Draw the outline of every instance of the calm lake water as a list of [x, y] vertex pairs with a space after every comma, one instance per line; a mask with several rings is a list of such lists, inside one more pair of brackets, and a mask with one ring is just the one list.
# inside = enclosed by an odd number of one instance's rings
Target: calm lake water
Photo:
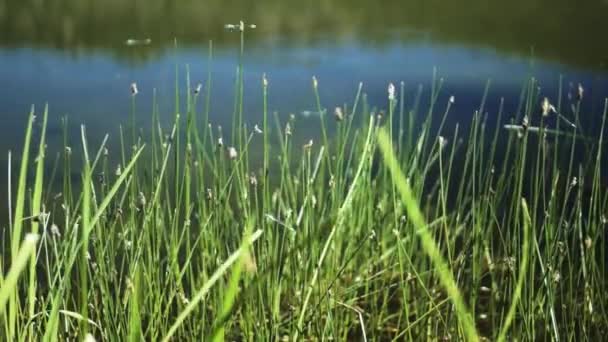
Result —
[[[233, 85], [239, 45], [239, 34], [226, 31], [223, 25], [240, 21], [258, 25], [256, 29], [247, 31], [245, 65], [245, 119], [252, 126], [261, 119], [261, 77], [266, 72], [270, 81], [270, 109], [283, 117], [315, 109], [315, 102], [311, 88], [311, 76], [319, 78], [322, 106], [329, 108], [352, 102], [360, 80], [372, 106], [386, 107], [386, 87], [389, 82], [404, 82], [407, 96], [412, 99], [419, 84], [429, 90], [434, 68], [445, 79], [442, 101], [454, 94], [456, 102], [449, 124], [470, 121], [473, 112], [479, 105], [487, 80], [492, 81], [486, 110], [495, 114], [500, 97], [505, 97], [508, 119], [518, 102], [521, 87], [528, 77], [535, 76], [540, 80], [543, 95], [556, 99], [559, 80], [562, 75], [565, 88], [582, 83], [586, 89], [587, 109], [599, 115], [585, 120], [598, 123], [604, 97], [608, 95], [608, 46], [604, 37], [608, 29], [608, 1], [534, 0], [497, 1], [469, 0], [454, 2], [435, 0], [368, 1], [338, 0], [308, 1], [259, 1], [77, 0], [0, 0], [0, 157], [5, 162], [8, 149], [20, 151], [27, 112], [32, 104], [41, 110], [45, 103], [50, 105], [49, 146], [61, 144], [61, 117], [68, 116], [75, 146], [79, 124], [86, 124], [91, 139], [98, 142], [105, 133], [111, 134], [110, 145], [118, 146], [118, 124], [128, 124], [130, 105], [129, 84], [137, 82], [140, 93], [137, 98], [138, 125], [149, 126], [153, 88], [157, 91], [162, 115], [168, 120], [172, 116], [175, 70], [178, 64], [182, 85], [187, 65], [193, 85], [204, 81], [210, 66], [213, 79], [210, 121], [215, 125], [229, 126], [233, 103]], [[299, 126], [301, 136], [317, 136], [318, 120], [303, 117]], [[133, 46], [125, 43], [129, 39], [149, 39], [150, 44]], [[209, 39], [214, 42], [213, 61], [207, 61]]]

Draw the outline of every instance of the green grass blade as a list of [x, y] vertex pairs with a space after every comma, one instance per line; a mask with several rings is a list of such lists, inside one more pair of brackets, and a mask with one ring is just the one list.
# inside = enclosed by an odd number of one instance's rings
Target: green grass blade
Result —
[[374, 126], [374, 117], [370, 115], [367, 138], [363, 148], [363, 152], [357, 171], [347, 195], [338, 213], [338, 221], [336, 222], [327, 238], [321, 253], [307, 291], [302, 307], [297, 325], [297, 329], [293, 337], [293, 342], [298, 341], [299, 332], [302, 330], [304, 320], [308, 304], [319, 275], [321, 266], [330, 248], [330, 246], [337, 230], [341, 227], [345, 219], [345, 212], [351, 209], [350, 207], [355, 191], [357, 187], [357, 183], [363, 171], [364, 167], [367, 163], [369, 154], [371, 151]]
[[250, 234], [253, 224], [250, 220], [246, 227], [240, 249], [241, 253], [239, 261], [234, 265], [230, 279], [224, 297], [222, 305], [222, 310], [217, 323], [218, 325], [216, 330], [212, 339], [215, 342], [219, 342], [224, 341], [225, 323], [229, 316], [239, 291], [239, 283], [244, 265], [247, 259], [250, 258], [249, 246]]
[[[31, 216], [38, 216], [39, 220], [32, 220], [31, 233], [38, 234], [39, 228], [39, 221], [45, 218], [41, 210], [42, 193], [44, 180], [44, 167], [46, 143], [46, 131], [48, 112], [48, 106], [45, 106], [43, 117], [42, 130], [39, 145], [38, 155], [36, 159], [36, 174], [35, 178], [32, 208]], [[29, 277], [28, 300], [28, 314], [30, 318], [35, 315], [36, 293], [36, 269], [35, 271], [36, 261], [33, 257], [30, 262]], [[29, 334], [33, 339], [33, 325], [30, 325]]]
[[141, 154], [144, 149], [145, 145], [144, 145], [136, 152], [127, 166], [123, 171], [112, 187], [109, 191], [106, 196], [100, 204], [92, 218], [89, 225], [89, 230], [93, 229], [100, 219], [123, 183], [131, 173], [132, 170], [141, 155]]
[[408, 216], [417, 232], [424, 250], [427, 254], [436, 268], [438, 277], [454, 304], [459, 319], [466, 336], [469, 341], [477, 341], [479, 340], [474, 321], [465, 304], [456, 282], [431, 234], [428, 230], [425, 220], [410, 186], [399, 166], [391, 147], [392, 145], [388, 134], [383, 130], [378, 133], [378, 143], [386, 164], [390, 171], [393, 180], [400, 194]]
[[36, 245], [39, 239], [39, 235], [30, 233], [25, 236], [25, 239], [13, 260], [11, 267], [7, 275], [4, 279], [0, 291], [0, 316], [4, 315], [6, 304], [10, 296], [14, 294], [17, 289], [18, 280], [25, 268], [30, 257], [34, 255], [36, 249]]
[[[180, 314], [165, 336], [162, 340], [164, 342], [168, 342], [188, 316], [195, 308], [213, 286], [228, 270], [239, 259], [243, 253], [243, 249], [239, 248], [236, 252], [229, 256], [227, 260], [219, 267], [201, 288], [186, 307]], [[254, 242], [262, 235], [263, 231], [259, 230], [253, 233], [249, 241], [249, 245]]]
[[[19, 245], [21, 239], [23, 224], [25, 197], [29, 159], [30, 146], [33, 122], [35, 118], [34, 113], [34, 106], [30, 112], [26, 131], [20, 170], [16, 199], [15, 204], [14, 224], [12, 228], [11, 251], [11, 261], [14, 262], [16, 261]], [[17, 323], [16, 318], [20, 305], [16, 291], [12, 294], [9, 307], [9, 315], [8, 338], [10, 341], [14, 337]]]
[[519, 269], [519, 273], [516, 287], [512, 296], [512, 302], [497, 340], [499, 342], [505, 341], [508, 330], [515, 316], [517, 305], [519, 301], [526, 276], [526, 274], [528, 267], [529, 252], [530, 246], [530, 231], [531, 219], [526, 201], [522, 198], [521, 204], [524, 217], [524, 238], [522, 250], [522, 257]]

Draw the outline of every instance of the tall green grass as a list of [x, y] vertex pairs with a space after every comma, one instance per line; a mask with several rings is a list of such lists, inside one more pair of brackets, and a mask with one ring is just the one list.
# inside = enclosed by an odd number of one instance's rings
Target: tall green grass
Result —
[[[577, 122], [580, 115], [595, 115], [602, 123], [600, 137], [579, 139], [580, 130], [556, 127], [569, 135], [556, 135], [547, 130], [537, 109], [541, 99], [537, 80], [529, 80], [522, 88], [518, 113], [511, 121], [518, 125], [525, 115], [540, 126], [539, 132], [524, 131], [522, 135], [503, 129], [502, 101], [496, 113], [487, 113], [486, 94], [480, 94], [481, 106], [464, 122], [452, 128], [446, 123], [458, 104], [453, 99], [440, 103], [447, 94], [439, 75], [434, 74], [427, 103], [424, 88], [402, 83], [386, 104], [369, 104], [363, 84], [353, 91], [353, 104], [341, 107], [333, 119], [319, 102], [322, 85], [314, 78], [312, 104], [318, 106], [320, 134], [302, 147], [294, 138], [304, 124], [299, 117], [270, 116], [267, 109], [273, 86], [271, 75], [261, 78], [262, 118], [256, 123], [243, 115], [244, 36], [249, 27], [243, 24], [236, 77], [232, 128], [227, 133], [209, 121], [211, 72], [202, 90], [190, 85], [190, 74], [176, 78], [173, 123], [165, 128], [155, 97], [148, 140], [139, 128], [119, 132], [120, 150], [107, 150], [108, 137], [93, 147], [84, 126], [75, 142], [64, 119], [64, 146], [56, 162], [58, 173], [46, 174], [46, 108], [41, 125], [35, 124], [33, 109], [27, 124], [19, 175], [13, 196], [10, 222], [4, 234], [11, 243], [2, 243], [0, 287], [0, 335], [2, 340], [62, 340], [92, 336], [100, 340], [416, 340], [598, 340], [608, 328], [605, 251], [608, 197], [602, 174], [604, 131], [608, 100], [602, 113], [581, 113], [583, 99], [563, 102], [562, 114]], [[33, 140], [40, 136], [36, 160], [28, 158]], [[132, 97], [132, 123], [138, 98]], [[70, 174], [80, 171], [80, 181]], [[210, 43], [209, 68], [213, 67]]]

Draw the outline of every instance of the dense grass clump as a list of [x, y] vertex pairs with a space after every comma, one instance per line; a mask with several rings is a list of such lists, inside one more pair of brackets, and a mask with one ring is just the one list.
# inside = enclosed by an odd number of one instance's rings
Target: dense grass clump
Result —
[[[98, 146], [90, 146], [83, 126], [79, 143], [67, 139], [52, 175], [45, 174], [47, 109], [40, 126], [35, 125], [33, 110], [27, 124], [21, 163], [0, 253], [0, 335], [3, 340], [57, 340], [93, 338], [100, 340], [398, 340], [535, 340], [595, 340], [607, 333], [605, 232], [608, 198], [602, 178], [603, 133], [592, 139], [573, 127], [545, 129], [536, 80], [526, 82], [514, 123], [526, 123], [509, 131], [499, 127], [503, 113], [474, 112], [465, 132], [457, 126], [448, 130], [444, 124], [454, 102], [437, 103], [443, 82], [434, 79], [428, 107], [421, 113], [418, 99], [406, 104], [403, 83], [399, 90], [390, 84], [384, 112], [371, 109], [361, 86], [356, 92], [352, 106], [336, 108], [332, 119], [319, 101], [320, 84], [312, 79], [319, 114], [320, 142], [314, 139], [302, 146], [294, 141], [299, 119], [270, 116], [267, 109], [268, 79], [262, 79], [263, 121], [251, 128], [243, 118], [243, 62], [237, 71], [233, 127], [225, 133], [208, 123], [211, 77], [204, 87], [189, 87], [180, 93], [177, 78], [174, 125], [164, 128], [155, 105], [149, 139], [132, 125], [120, 135], [121, 148], [115, 155], [106, 148], [107, 138]], [[564, 112], [559, 104], [550, 115], [566, 115], [577, 123], [583, 97], [576, 98]], [[496, 127], [487, 127], [488, 115], [497, 115]], [[595, 114], [604, 132], [605, 112]], [[31, 146], [35, 134], [40, 134], [38, 147]], [[538, 123], [534, 130], [526, 128], [528, 121]], [[80, 181], [71, 176], [74, 170], [82, 175]], [[133, 85], [133, 109], [138, 89]], [[60, 191], [45, 185], [60, 183]], [[83, 164], [74, 165], [76, 152]]]

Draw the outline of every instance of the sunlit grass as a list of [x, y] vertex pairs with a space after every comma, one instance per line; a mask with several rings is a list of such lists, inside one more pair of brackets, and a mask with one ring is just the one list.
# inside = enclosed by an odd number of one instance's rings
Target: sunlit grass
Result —
[[[391, 85], [386, 104], [369, 104], [363, 84], [353, 91], [353, 104], [337, 108], [332, 119], [321, 100], [322, 85], [313, 78], [311, 102], [320, 114], [319, 133], [303, 146], [293, 140], [302, 123], [298, 117], [269, 116], [268, 97], [273, 85], [271, 77], [263, 76], [260, 86], [262, 122], [249, 122], [243, 111], [243, 52], [241, 48], [235, 84], [233, 126], [223, 131], [209, 122], [211, 72], [203, 90], [176, 76], [174, 120], [171, 126], [163, 127], [155, 105], [151, 118], [151, 137], [147, 138], [133, 125], [138, 95], [133, 91], [130, 127], [121, 130], [120, 151], [106, 149], [107, 138], [98, 146], [89, 146], [85, 126], [75, 142], [65, 130], [63, 151], [58, 162], [60, 181], [45, 173], [47, 109], [39, 126], [32, 113], [27, 124], [18, 182], [10, 210], [12, 215], [0, 256], [0, 340], [57, 340], [94, 336], [99, 340], [333, 340], [598, 340], [608, 329], [607, 317], [605, 231], [608, 197], [602, 178], [603, 136], [580, 139], [578, 129], [568, 126], [546, 128], [537, 109], [541, 101], [535, 79], [524, 84], [518, 113], [510, 124], [519, 126], [516, 130], [502, 130], [502, 111], [485, 114], [483, 106], [458, 127], [448, 127], [446, 120], [458, 100], [437, 101], [445, 90], [441, 79], [434, 75], [429, 104], [422, 104], [422, 87], [411, 101], [405, 101], [405, 83], [398, 89]], [[555, 110], [578, 123], [582, 98]], [[28, 158], [31, 144], [40, 135], [36, 160]], [[601, 113], [584, 113], [598, 118], [603, 133], [607, 105]], [[524, 116], [536, 123], [534, 131], [520, 127]], [[487, 126], [488, 114], [498, 117], [496, 127]], [[80, 171], [81, 179], [72, 178], [72, 171]], [[61, 184], [59, 192], [46, 184]], [[209, 66], [213, 67], [210, 43]]]

